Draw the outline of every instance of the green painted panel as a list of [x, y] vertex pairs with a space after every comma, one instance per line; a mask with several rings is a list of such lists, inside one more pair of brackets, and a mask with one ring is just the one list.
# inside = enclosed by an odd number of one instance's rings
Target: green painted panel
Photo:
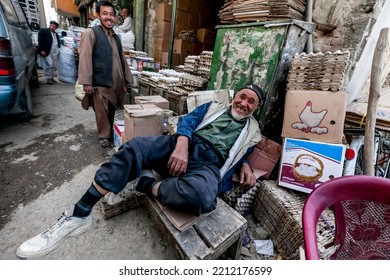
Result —
[[249, 82], [253, 82], [258, 84], [267, 92], [275, 72], [279, 59], [280, 54], [285, 42], [286, 34], [289, 26], [286, 25], [269, 28], [262, 26], [235, 27], [229, 28], [229, 27], [217, 29], [217, 32], [211, 69], [210, 79], [208, 85], [208, 89], [232, 89], [236, 90], [243, 86]]

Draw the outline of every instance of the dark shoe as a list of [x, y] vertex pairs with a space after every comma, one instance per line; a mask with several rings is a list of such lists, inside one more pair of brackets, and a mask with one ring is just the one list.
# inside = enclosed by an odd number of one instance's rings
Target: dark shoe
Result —
[[141, 175], [138, 179], [137, 185], [136, 185], [135, 189], [136, 191], [147, 195], [150, 196], [152, 195], [152, 188], [156, 180], [154, 177], [151, 177], [147, 174], [143, 175]]
[[111, 145], [111, 141], [110, 143], [109, 139], [104, 138], [100, 138], [99, 141], [100, 146], [103, 147], [108, 147]]
[[47, 84], [52, 85], [53, 85], [53, 79], [47, 79]]

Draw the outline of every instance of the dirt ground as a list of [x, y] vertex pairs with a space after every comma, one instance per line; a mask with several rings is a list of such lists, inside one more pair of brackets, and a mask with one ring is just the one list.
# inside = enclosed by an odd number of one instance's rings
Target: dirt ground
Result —
[[[115, 151], [115, 147], [101, 148], [97, 143], [94, 115], [92, 110], [84, 111], [74, 96], [74, 85], [57, 81], [53, 86], [47, 85], [41, 73], [40, 81], [41, 85], [39, 89], [33, 89], [34, 117], [30, 122], [21, 122], [9, 117], [0, 117], [0, 187], [2, 194], [0, 198], [0, 260], [15, 260], [17, 247], [26, 240], [38, 234], [54, 223], [65, 209], [72, 210], [74, 205], [90, 185], [95, 172]], [[153, 260], [176, 259], [177, 255], [166, 239], [154, 226], [144, 208], [138, 208], [106, 220], [103, 218], [99, 203], [93, 209], [95, 223], [93, 229], [77, 237], [68, 238], [54, 251], [38, 259], [53, 260]], [[256, 254], [252, 245], [248, 245], [242, 259], [270, 259]], [[253, 237], [259, 225], [248, 218], [249, 232]]]

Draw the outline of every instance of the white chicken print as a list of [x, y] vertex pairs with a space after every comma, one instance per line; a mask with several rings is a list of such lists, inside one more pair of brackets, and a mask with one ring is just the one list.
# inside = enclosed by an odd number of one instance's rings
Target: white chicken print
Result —
[[313, 112], [312, 107], [312, 103], [309, 99], [306, 104], [305, 108], [302, 111], [299, 116], [300, 121], [302, 122], [296, 122], [292, 124], [292, 128], [301, 130], [304, 132], [309, 133], [324, 134], [328, 132], [328, 128], [326, 127], [321, 127], [319, 126], [324, 118], [325, 116], [328, 111], [329, 110], [325, 109], [319, 112]]

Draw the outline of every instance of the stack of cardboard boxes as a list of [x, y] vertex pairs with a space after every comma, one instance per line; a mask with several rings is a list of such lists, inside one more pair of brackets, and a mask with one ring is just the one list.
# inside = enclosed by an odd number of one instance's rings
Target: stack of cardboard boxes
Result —
[[114, 145], [119, 148], [123, 144], [129, 140], [137, 136], [147, 136], [162, 135], [163, 133], [164, 110], [168, 110], [169, 104], [167, 100], [160, 96], [137, 96], [135, 98], [136, 104], [128, 104], [124, 105], [123, 120], [115, 120], [114, 127]]
[[[205, 50], [212, 50], [214, 43], [216, 34], [214, 28], [210, 28], [208, 25], [208, 19], [210, 15], [210, 2], [203, 0], [178, 0], [175, 21], [174, 41], [172, 59], [172, 66], [176, 66], [184, 63], [185, 57], [189, 55], [198, 55]], [[158, 3], [156, 18], [157, 24], [155, 51], [155, 61], [159, 61], [162, 67], [168, 67], [168, 55], [172, 25], [172, 5], [167, 3]], [[179, 33], [183, 30], [191, 30], [195, 32], [196, 36], [196, 42], [178, 38]]]

